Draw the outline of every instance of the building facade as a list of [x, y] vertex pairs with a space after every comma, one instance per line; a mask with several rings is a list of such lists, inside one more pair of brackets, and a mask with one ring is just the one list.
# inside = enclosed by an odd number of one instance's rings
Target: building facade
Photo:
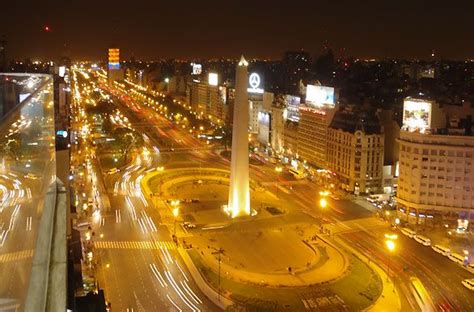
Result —
[[297, 151], [300, 158], [319, 168], [326, 168], [327, 130], [335, 110], [334, 107], [326, 106], [316, 108], [309, 106], [305, 106], [301, 105], [299, 109], [300, 111], [300, 120], [298, 128], [298, 144]]
[[339, 187], [345, 190], [356, 194], [365, 193], [378, 193], [382, 191], [384, 150], [384, 136], [383, 131], [375, 112], [356, 112], [348, 110], [336, 112], [327, 131], [327, 168], [338, 176]]
[[457, 220], [461, 219], [474, 220], [474, 138], [472, 130], [472, 116], [474, 112], [473, 107], [441, 107], [433, 102], [428, 102], [432, 107], [432, 111], [441, 111], [444, 118], [440, 118], [440, 113], [428, 114], [437, 116], [437, 122], [427, 121], [432, 125], [423, 131], [406, 122], [406, 111], [404, 115], [404, 123], [398, 140], [400, 148], [400, 172], [397, 197], [399, 214], [400, 217], [412, 223], [437, 223], [438, 220], [449, 219]]

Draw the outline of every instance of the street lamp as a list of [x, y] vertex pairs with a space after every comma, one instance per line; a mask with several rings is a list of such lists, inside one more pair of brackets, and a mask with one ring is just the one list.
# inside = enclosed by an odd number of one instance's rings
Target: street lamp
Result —
[[277, 173], [276, 189], [276, 190], [277, 200], [278, 198], [278, 185], [280, 174], [282, 171], [283, 170], [281, 166], [277, 166], [276, 168], [275, 166], [275, 170]]
[[175, 207], [172, 210], [172, 211], [174, 218], [174, 232], [173, 236], [176, 237], [176, 228], [177, 218], [179, 214], [179, 208], [177, 206], [179, 202], [180, 201], [172, 201], [172, 205]]
[[218, 255], [218, 299], [220, 302], [221, 298], [220, 298], [221, 296], [221, 255], [224, 254], [224, 249], [222, 248], [217, 249], [214, 247], [211, 248], [216, 251], [212, 252], [213, 255]]

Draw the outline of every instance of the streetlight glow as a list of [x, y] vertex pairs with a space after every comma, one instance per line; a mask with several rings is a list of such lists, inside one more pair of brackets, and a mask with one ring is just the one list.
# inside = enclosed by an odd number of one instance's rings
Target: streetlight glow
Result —
[[395, 247], [395, 242], [392, 240], [389, 239], [385, 241], [386, 245], [386, 246], [389, 251], [392, 252], [394, 251], [396, 246]]
[[320, 207], [323, 209], [325, 209], [327, 206], [327, 200], [325, 198], [321, 198], [319, 202]]
[[174, 217], [177, 218], [179, 214], [179, 208], [177, 207], [173, 209], [172, 212]]

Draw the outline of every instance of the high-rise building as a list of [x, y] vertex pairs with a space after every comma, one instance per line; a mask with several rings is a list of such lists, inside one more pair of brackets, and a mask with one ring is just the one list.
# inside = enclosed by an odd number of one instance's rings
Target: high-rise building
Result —
[[428, 99], [416, 98], [408, 98], [404, 100], [403, 123], [398, 142], [400, 147], [400, 170], [397, 197], [399, 216], [412, 223], [438, 223], [444, 219], [474, 220], [474, 139], [472, 121], [474, 110], [470, 103], [465, 102], [464, 106], [442, 106], [435, 102]]
[[360, 111], [350, 107], [336, 112], [328, 128], [327, 143], [327, 169], [336, 173], [342, 189], [358, 194], [361, 193], [379, 192], [382, 190], [384, 143], [384, 136], [382, 128], [374, 111]]
[[307, 85], [306, 90], [305, 105], [299, 105], [300, 119], [298, 129], [298, 154], [302, 159], [319, 168], [326, 168], [327, 130], [335, 111], [335, 103], [334, 88], [314, 85]]
[[227, 93], [227, 87], [223, 85], [219, 85], [218, 81], [210, 81], [213, 82], [194, 80], [188, 84], [187, 97], [187, 101], [193, 110], [199, 114], [206, 117], [222, 123], [226, 120], [226, 116], [228, 112], [227, 105], [228, 96]]

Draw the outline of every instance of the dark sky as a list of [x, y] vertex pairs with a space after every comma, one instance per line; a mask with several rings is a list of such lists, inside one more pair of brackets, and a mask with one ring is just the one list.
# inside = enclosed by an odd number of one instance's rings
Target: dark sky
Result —
[[[302, 48], [314, 55], [320, 52], [324, 44], [333, 48], [337, 55], [343, 54], [358, 57], [381, 57], [428, 58], [434, 48], [438, 57], [456, 59], [474, 58], [474, 1], [361, 0], [303, 1], [294, 0], [278, 1], [257, 0], [251, 1], [162, 0], [142, 1], [64, 0], [60, 1], [2, 0], [0, 6], [0, 35], [4, 34], [8, 42], [8, 58], [53, 58], [66, 53], [74, 59], [103, 59], [108, 46], [115, 45], [121, 48], [124, 57], [134, 56], [138, 59], [236, 57], [242, 53], [250, 57], [279, 59], [285, 50]], [[52, 28], [50, 32], [43, 31], [45, 24]]]

